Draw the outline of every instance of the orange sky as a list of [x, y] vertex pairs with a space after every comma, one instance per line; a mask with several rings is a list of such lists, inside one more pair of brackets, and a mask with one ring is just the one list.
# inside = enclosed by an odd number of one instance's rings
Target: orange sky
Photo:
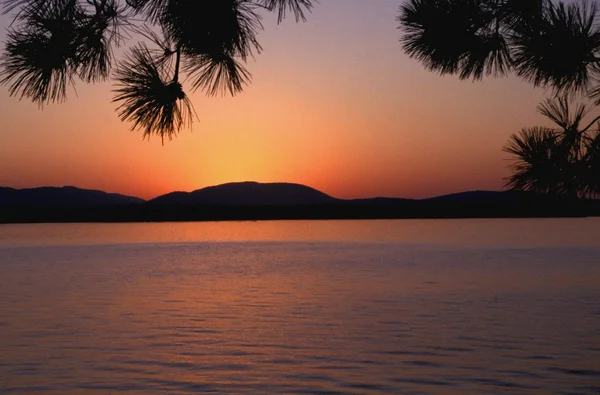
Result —
[[[501, 189], [508, 162], [501, 148], [512, 132], [544, 122], [534, 109], [546, 93], [512, 77], [473, 83], [431, 73], [402, 53], [395, 17], [401, 0], [322, 0], [305, 23], [295, 24], [291, 18], [278, 26], [272, 14], [265, 17], [265, 31], [259, 36], [265, 51], [248, 65], [254, 76], [252, 84], [237, 97], [207, 98], [200, 92], [190, 94], [199, 117], [191, 132], [185, 131], [162, 147], [159, 137], [143, 142], [141, 132], [129, 132], [129, 125], [121, 123], [111, 102], [111, 83], [91, 85], [78, 84], [65, 104], [53, 104], [39, 111], [35, 104], [9, 97], [7, 86], [0, 86], [0, 186], [24, 187], [73, 185], [149, 198], [175, 190], [191, 190], [224, 182], [251, 180], [264, 182], [283, 181], [303, 183], [340, 198], [380, 196], [423, 197], [474, 189]], [[2, 42], [8, 17], [0, 16]]]

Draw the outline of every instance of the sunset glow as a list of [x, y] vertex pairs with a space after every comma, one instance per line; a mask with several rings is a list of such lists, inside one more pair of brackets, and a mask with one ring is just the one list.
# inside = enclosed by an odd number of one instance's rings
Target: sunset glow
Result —
[[[472, 82], [432, 74], [403, 53], [395, 19], [401, 0], [326, 0], [317, 5], [306, 23], [297, 24], [290, 18], [278, 26], [274, 15], [264, 15], [265, 30], [260, 37], [264, 52], [248, 65], [253, 75], [252, 84], [236, 97], [208, 98], [201, 92], [190, 94], [199, 118], [191, 132], [185, 130], [177, 138], [162, 145], [159, 137], [143, 142], [141, 132], [130, 132], [128, 124], [121, 123], [111, 102], [112, 82], [93, 85], [77, 84], [66, 103], [50, 105], [41, 110], [34, 104], [9, 97], [7, 86], [0, 86], [0, 186], [23, 187], [71, 185], [150, 198], [175, 190], [188, 191], [226, 182], [251, 180], [262, 182], [286, 181], [306, 184], [339, 198], [382, 196], [423, 197], [476, 189], [502, 190], [508, 162], [501, 149], [511, 133], [543, 121], [534, 109], [545, 93], [513, 77]], [[3, 41], [9, 16], [0, 16], [1, 37]]]

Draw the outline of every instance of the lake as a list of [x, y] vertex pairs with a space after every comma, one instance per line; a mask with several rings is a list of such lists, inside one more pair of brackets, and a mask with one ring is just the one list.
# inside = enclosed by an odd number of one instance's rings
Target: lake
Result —
[[600, 218], [573, 219], [505, 219], [359, 221], [288, 221], [177, 223], [0, 225], [0, 394], [436, 394], [600, 394]]

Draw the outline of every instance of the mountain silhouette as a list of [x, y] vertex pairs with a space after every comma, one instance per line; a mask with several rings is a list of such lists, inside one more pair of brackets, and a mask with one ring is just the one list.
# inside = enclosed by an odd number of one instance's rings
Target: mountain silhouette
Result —
[[154, 198], [147, 203], [151, 204], [174, 205], [211, 205], [234, 206], [286, 206], [331, 204], [339, 201], [339, 200], [315, 189], [304, 185], [291, 183], [269, 183], [247, 182], [239, 182], [235, 183], [228, 183], [204, 188], [190, 192], [174, 192]]
[[45, 207], [54, 207], [58, 206], [65, 207], [100, 206], [108, 206], [137, 204], [145, 202], [144, 200], [136, 197], [113, 193], [108, 193], [98, 190], [90, 190], [69, 186], [62, 187], [45, 187], [22, 189], [17, 189], [6, 187], [0, 187], [0, 206], [22, 206]]
[[190, 192], [173, 192], [148, 201], [134, 197], [72, 187], [47, 187], [27, 189], [0, 188], [0, 223], [39, 222], [135, 222], [247, 220], [358, 219], [443, 218], [487, 218], [600, 216], [600, 200], [578, 199], [540, 195], [528, 192], [500, 191], [473, 191], [457, 193], [423, 199], [411, 199], [379, 197], [363, 199], [338, 199], [305, 185], [289, 183], [272, 183], [240, 182], [213, 186]]

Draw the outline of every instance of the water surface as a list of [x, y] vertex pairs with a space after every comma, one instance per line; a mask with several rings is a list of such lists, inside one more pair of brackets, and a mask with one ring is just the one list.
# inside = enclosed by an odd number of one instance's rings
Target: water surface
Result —
[[600, 394], [600, 221], [596, 219], [521, 219], [509, 220], [292, 221], [208, 223], [74, 224], [0, 225], [0, 394], [449, 394]]

